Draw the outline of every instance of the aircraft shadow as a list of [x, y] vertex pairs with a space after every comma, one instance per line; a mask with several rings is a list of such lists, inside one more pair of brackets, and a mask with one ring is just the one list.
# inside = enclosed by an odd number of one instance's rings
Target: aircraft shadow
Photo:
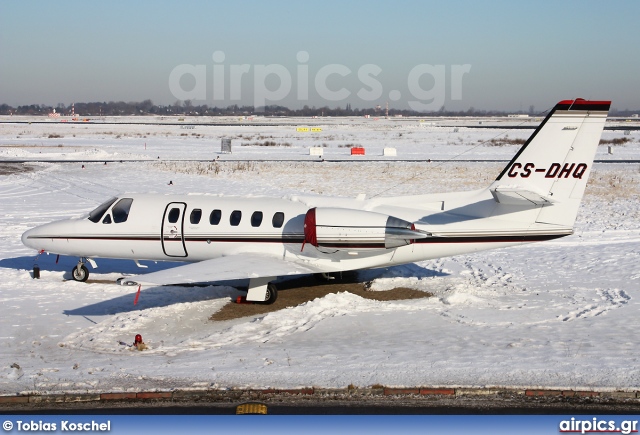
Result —
[[[226, 297], [235, 297], [244, 294], [232, 287], [193, 286], [189, 287], [173, 286], [142, 288], [137, 305], [133, 304], [137, 291], [137, 286], [128, 288], [122, 287], [123, 291], [131, 290], [128, 294], [70, 310], [64, 310], [62, 314], [77, 316], [92, 316], [111, 315], [153, 308], [164, 307], [180, 303], [197, 302]], [[0, 267], [18, 270], [32, 270], [35, 263], [39, 266], [41, 273], [52, 272], [63, 272], [63, 278], [70, 280], [72, 268], [77, 264], [77, 257], [63, 256], [56, 262], [56, 255], [49, 255], [43, 254], [37, 257], [27, 256], [0, 259]], [[97, 259], [98, 268], [94, 269], [87, 265], [90, 272], [89, 282], [100, 279], [100, 275], [115, 273], [125, 275], [149, 273], [185, 264], [181, 262], [164, 262], [140, 261], [149, 268], [139, 268], [132, 260], [112, 259]], [[236, 284], [235, 281], [224, 284]]]
[[[41, 271], [61, 272], [65, 272], [64, 279], [71, 279], [71, 271], [78, 261], [78, 257], [64, 256], [60, 256], [56, 263], [56, 255], [41, 254], [37, 257], [32, 256], [28, 256], [0, 259], [0, 267], [18, 270], [32, 270], [34, 265], [38, 265]], [[124, 275], [148, 273], [158, 271], [185, 264], [181, 262], [169, 262], [139, 261], [148, 268], [140, 268], [132, 260], [116, 259], [105, 259], [95, 259], [99, 268], [93, 269], [88, 263], [87, 266], [91, 275], [90, 280], [96, 274], [119, 273]]]
[[[178, 286], [152, 287], [141, 290], [137, 306], [133, 304], [137, 290], [135, 286], [131, 287], [132, 292], [118, 297], [70, 310], [65, 310], [63, 314], [77, 316], [93, 316], [112, 315], [153, 308], [165, 307], [179, 303], [200, 302], [209, 300], [230, 297], [233, 301], [239, 296], [246, 295], [247, 280], [235, 280], [210, 283], [200, 286]], [[395, 278], [400, 277], [412, 277], [423, 278], [448, 276], [448, 274], [419, 266], [415, 264], [407, 264], [393, 267], [347, 272], [343, 274], [342, 278], [328, 281], [314, 280], [311, 275], [284, 277], [276, 280], [279, 289], [284, 291], [304, 287], [351, 283], [365, 283], [381, 277]]]
[[320, 279], [314, 279], [309, 275], [302, 275], [279, 278], [276, 283], [279, 290], [289, 290], [298, 287], [305, 287], [324, 286], [334, 284], [338, 285], [343, 284], [352, 284], [356, 283], [365, 284], [370, 282], [378, 278], [407, 278], [412, 277], [419, 278], [442, 277], [450, 275], [442, 272], [422, 267], [412, 263], [403, 265], [372, 269], [350, 271], [330, 274], [332, 278], [328, 280]]
[[[438, 213], [421, 217], [417, 222], [428, 225], [444, 225], [470, 221], [484, 219], [488, 216], [493, 216], [493, 217], [511, 214], [522, 210], [522, 207], [502, 204], [500, 207], [496, 207], [497, 203], [492, 199], [486, 199]], [[479, 210], [483, 213], [478, 215]]]
[[131, 293], [70, 310], [64, 310], [63, 314], [71, 316], [94, 316], [113, 315], [154, 308], [160, 308], [182, 303], [200, 302], [228, 297], [235, 298], [245, 293], [231, 287], [226, 286], [190, 287], [153, 287], [141, 290], [137, 305], [133, 305], [138, 288], [134, 286]]
[[358, 271], [358, 275], [365, 281], [370, 281], [379, 278], [407, 278], [412, 277], [421, 278], [442, 277], [450, 275], [450, 274], [444, 272], [426, 268], [414, 263], [400, 265], [382, 268], [363, 270]]
[[[64, 310], [63, 314], [73, 316], [94, 316], [113, 315], [153, 308], [160, 308], [182, 303], [198, 302], [229, 297], [234, 300], [239, 296], [246, 295], [247, 280], [231, 280], [214, 282], [198, 285], [172, 286], [158, 286], [141, 289], [138, 303], [134, 305], [137, 290], [137, 286], [132, 286], [127, 294], [106, 300], [69, 310]], [[414, 277], [421, 278], [448, 276], [445, 273], [422, 267], [416, 264], [408, 264], [392, 267], [345, 272], [341, 279], [326, 281], [313, 279], [310, 275], [302, 276], [282, 277], [276, 280], [279, 290], [292, 290], [298, 287], [347, 283], [366, 283], [378, 278]], [[0, 259], [0, 267], [21, 270], [31, 270], [36, 263], [41, 271], [64, 272], [65, 279], [71, 279], [71, 270], [77, 263], [77, 257], [63, 256], [56, 262], [56, 255], [44, 255], [37, 257], [28, 256]], [[158, 271], [184, 264], [180, 262], [164, 262], [142, 261], [149, 268], [143, 269], [137, 267], [133, 261], [116, 259], [98, 259], [98, 269], [89, 268], [91, 273], [90, 280], [98, 274], [119, 273], [124, 274], [140, 274]]]

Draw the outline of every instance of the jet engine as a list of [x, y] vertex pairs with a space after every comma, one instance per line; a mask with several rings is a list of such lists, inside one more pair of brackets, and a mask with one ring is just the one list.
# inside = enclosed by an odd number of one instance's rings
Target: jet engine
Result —
[[312, 208], [307, 211], [304, 222], [304, 241], [318, 248], [353, 251], [390, 249], [411, 244], [417, 239], [426, 238], [427, 234], [416, 230], [412, 223], [395, 217], [379, 213], [359, 210], [336, 208]]

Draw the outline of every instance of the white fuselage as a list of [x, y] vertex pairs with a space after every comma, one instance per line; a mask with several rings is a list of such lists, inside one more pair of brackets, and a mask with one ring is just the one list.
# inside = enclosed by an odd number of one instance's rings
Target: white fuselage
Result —
[[[290, 261], [322, 265], [323, 270], [340, 271], [407, 263], [556, 237], [569, 234], [570, 228], [531, 229], [529, 216], [519, 216], [516, 210], [510, 214], [508, 222], [491, 215], [496, 203], [487, 191], [467, 193], [363, 200], [348, 198], [294, 197], [290, 199], [229, 197], [209, 195], [167, 195], [141, 194], [121, 195], [118, 200], [125, 198], [133, 199], [125, 222], [116, 222], [113, 204], [96, 223], [86, 216], [54, 222], [27, 231], [22, 237], [25, 245], [52, 253], [91, 258], [124, 258], [139, 260], [200, 262], [204, 260], [243, 253], [263, 253]], [[314, 246], [305, 242], [305, 215], [311, 207], [339, 206], [360, 220], [370, 214], [384, 214], [415, 223], [415, 229], [430, 235], [390, 249], [375, 245], [363, 246], [346, 243], [342, 246]], [[477, 204], [467, 216], [455, 212], [459, 204], [467, 204], [477, 198]], [[359, 222], [348, 222], [350, 226], [359, 229]], [[454, 212], [448, 216], [447, 209]], [[481, 197], [486, 198], [483, 206]]]

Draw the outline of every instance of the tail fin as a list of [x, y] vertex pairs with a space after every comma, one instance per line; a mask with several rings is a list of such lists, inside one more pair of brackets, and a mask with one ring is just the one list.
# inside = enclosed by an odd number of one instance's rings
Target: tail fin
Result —
[[503, 204], [517, 205], [542, 206], [535, 222], [569, 227], [573, 226], [581, 199], [583, 195], [610, 106], [610, 101], [588, 101], [581, 99], [560, 101], [547, 116], [497, 178], [490, 188], [496, 201]]

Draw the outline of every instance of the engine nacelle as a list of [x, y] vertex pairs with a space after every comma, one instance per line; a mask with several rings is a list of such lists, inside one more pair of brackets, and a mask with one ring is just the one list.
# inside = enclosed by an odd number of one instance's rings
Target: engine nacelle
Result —
[[318, 248], [353, 251], [390, 249], [412, 244], [415, 239], [426, 238], [426, 234], [415, 230], [415, 226], [410, 222], [380, 213], [358, 210], [338, 208], [311, 208], [306, 214], [304, 224], [305, 243], [308, 243]]

